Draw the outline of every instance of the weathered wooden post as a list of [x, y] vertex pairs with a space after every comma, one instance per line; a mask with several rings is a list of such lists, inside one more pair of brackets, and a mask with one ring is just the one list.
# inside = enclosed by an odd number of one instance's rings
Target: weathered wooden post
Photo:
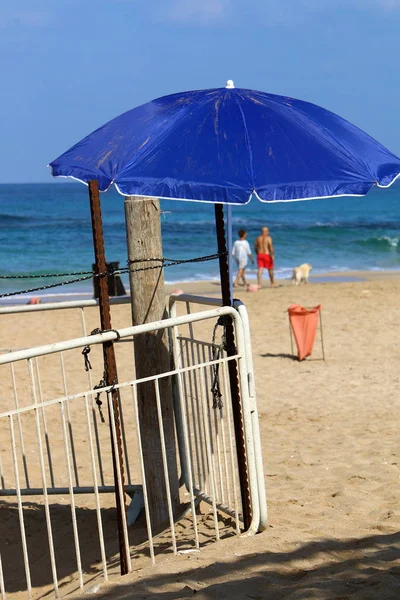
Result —
[[[159, 200], [155, 198], [141, 197], [126, 197], [125, 209], [128, 255], [130, 267], [130, 280], [132, 319], [134, 325], [162, 319], [165, 315], [164, 275], [161, 261], [147, 261], [152, 258], [163, 258], [162, 250]], [[157, 415], [155, 386], [153, 381], [138, 385], [138, 400], [144, 458], [148, 487], [150, 510], [153, 525], [158, 526], [165, 524], [168, 520], [168, 509], [166, 499], [166, 490], [161, 451], [161, 445]], [[166, 330], [134, 337], [134, 350], [137, 379], [170, 371], [171, 364]], [[173, 413], [172, 388], [170, 377], [159, 379], [165, 440], [168, 457], [169, 480], [173, 504], [177, 504], [179, 489]], [[134, 272], [137, 268], [153, 266], [157, 268]]]

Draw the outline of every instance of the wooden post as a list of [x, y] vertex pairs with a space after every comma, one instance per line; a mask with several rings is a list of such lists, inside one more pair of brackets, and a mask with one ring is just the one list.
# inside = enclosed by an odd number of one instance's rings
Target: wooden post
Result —
[[[126, 197], [125, 210], [128, 253], [128, 259], [135, 262], [130, 264], [130, 281], [132, 316], [133, 325], [159, 320], [165, 317], [164, 276], [160, 261], [147, 262], [148, 258], [163, 258], [162, 250], [159, 200], [154, 198]], [[149, 500], [152, 523], [157, 527], [163, 526], [169, 520], [161, 451], [161, 445], [157, 415], [154, 382], [138, 385], [138, 400], [144, 459], [148, 485]], [[170, 370], [171, 364], [167, 335], [164, 331], [135, 336], [134, 346], [136, 378], [147, 377]], [[159, 379], [165, 439], [168, 456], [169, 479], [173, 504], [177, 505], [179, 490], [174, 425], [172, 391], [170, 378]], [[134, 272], [135, 268], [156, 266], [156, 269]]]
[[[239, 385], [237, 364], [236, 360], [230, 360], [228, 366], [232, 404], [239, 474], [243, 513], [243, 518], [245, 530], [249, 528], [251, 521], [251, 509], [249, 485], [246, 460], [245, 442], [243, 424], [243, 419]], [[230, 290], [230, 276], [228, 264], [225, 230], [223, 204], [215, 204], [215, 217], [219, 258], [222, 302], [224, 306], [231, 306], [233, 301]], [[227, 350], [227, 355], [232, 356], [236, 354], [235, 345], [234, 330], [231, 318], [225, 327]]]
[[[119, 491], [117, 469], [117, 459], [119, 464], [122, 482], [122, 488], [124, 488], [124, 474], [122, 445], [119, 414], [118, 391], [112, 391], [113, 414], [108, 410], [111, 445], [118, 526], [120, 561], [120, 567], [121, 575], [128, 574], [127, 558], [129, 554], [129, 548], [125, 542], [122, 520], [122, 510], [125, 510], [125, 500], [122, 493], [122, 498]], [[88, 181], [95, 259], [95, 270], [97, 274], [107, 272], [106, 265], [99, 190], [97, 180]], [[101, 276], [99, 280], [99, 305], [101, 326], [102, 330], [112, 329], [111, 323], [110, 304], [109, 300], [107, 276]], [[107, 387], [117, 382], [117, 372], [113, 341], [103, 343], [103, 350], [104, 368]], [[114, 419], [117, 437], [118, 457], [115, 455], [111, 419]]]

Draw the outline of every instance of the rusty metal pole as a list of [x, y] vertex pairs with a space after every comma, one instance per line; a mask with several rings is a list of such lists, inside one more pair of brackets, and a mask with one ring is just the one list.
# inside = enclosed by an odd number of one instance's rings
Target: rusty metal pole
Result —
[[[99, 277], [99, 303], [101, 330], [107, 330], [112, 329], [108, 290], [107, 271], [105, 254], [100, 199], [98, 184], [97, 180], [88, 181], [93, 236], [95, 259], [95, 274], [105, 274]], [[113, 415], [108, 409], [115, 492], [118, 526], [120, 565], [121, 576], [128, 573], [128, 564], [127, 559], [130, 547], [126, 544], [123, 530], [122, 511], [126, 509], [125, 504], [124, 491], [121, 498], [118, 482], [117, 465], [118, 458], [122, 483], [122, 490], [124, 490], [124, 466], [119, 412], [118, 391], [114, 389], [112, 396]], [[103, 343], [103, 350], [105, 381], [107, 387], [117, 383], [117, 369], [113, 341]], [[114, 419], [117, 439], [118, 457], [115, 454], [111, 419]]]
[[[251, 521], [251, 507], [246, 455], [244, 431], [243, 426], [243, 418], [238, 375], [238, 369], [236, 360], [232, 360], [228, 362], [228, 367], [232, 402], [232, 406], [237, 454], [244, 524], [245, 530], [249, 528]], [[223, 206], [222, 204], [215, 204], [215, 215], [221, 284], [222, 302], [224, 306], [232, 306], [232, 300], [230, 289], [230, 277], [228, 263]], [[235, 346], [234, 330], [232, 320], [230, 318], [225, 330], [227, 349], [227, 355], [232, 356], [236, 353]]]

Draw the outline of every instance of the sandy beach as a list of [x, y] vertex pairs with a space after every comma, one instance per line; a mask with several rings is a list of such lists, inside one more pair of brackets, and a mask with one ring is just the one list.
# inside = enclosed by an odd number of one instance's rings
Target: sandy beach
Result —
[[[246, 304], [250, 318], [265, 475], [269, 509], [269, 523], [266, 531], [251, 538], [229, 538], [209, 545], [199, 553], [159, 559], [155, 567], [144, 561], [133, 573], [120, 579], [115, 569], [108, 584], [92, 587], [92, 595], [99, 598], [175, 600], [195, 596], [200, 600], [223, 598], [235, 599], [371, 599], [378, 600], [400, 598], [400, 511], [397, 503], [400, 478], [399, 432], [400, 422], [400, 395], [399, 312], [400, 276], [394, 273], [368, 273], [324, 278], [314, 277], [309, 285], [297, 287], [285, 284], [272, 290], [267, 284], [256, 294], [237, 288], [234, 295]], [[1, 347], [23, 347], [59, 341], [80, 335], [80, 316], [75, 312], [57, 311], [50, 313], [1, 316]], [[321, 347], [317, 336], [313, 357], [300, 363], [292, 358], [286, 310], [292, 302], [307, 306], [322, 305], [326, 361], [321, 360]], [[11, 567], [8, 560], [19, 548], [15, 499], [2, 498], [0, 514], [3, 568]], [[218, 283], [200, 283], [171, 286], [189, 293], [219, 296]], [[113, 306], [113, 326], [117, 328], [130, 326], [130, 306]], [[24, 582], [7, 579], [10, 589], [7, 598], [24, 598]], [[35, 598], [48, 593], [50, 576], [36, 577]], [[52, 390], [52, 366], [41, 368], [42, 381]], [[98, 326], [97, 308], [87, 311], [88, 329]], [[121, 351], [122, 371], [129, 370], [131, 355], [127, 347]], [[0, 413], [7, 408], [7, 395], [1, 399]], [[67, 511], [69, 501], [66, 497], [58, 506]], [[72, 376], [73, 364], [66, 366]], [[79, 591], [73, 597], [86, 597]], [[36, 557], [39, 571], [41, 557]]]
[[398, 81], [400, 46], [400, 0], [97, 0], [0, 0], [1, 112], [0, 183], [0, 600], [400, 600], [400, 85]]

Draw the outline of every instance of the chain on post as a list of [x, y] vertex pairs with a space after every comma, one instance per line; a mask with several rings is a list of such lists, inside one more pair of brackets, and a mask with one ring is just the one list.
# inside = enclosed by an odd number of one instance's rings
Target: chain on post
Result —
[[[105, 419], [102, 410], [102, 402], [100, 398], [102, 392], [102, 388], [106, 387], [107, 374], [104, 370], [103, 377], [98, 384], [93, 387], [93, 390], [99, 390], [96, 395], [95, 402], [98, 408], [100, 417], [102, 423], [105, 423]], [[90, 345], [88, 345], [83, 348], [82, 353], [84, 357], [84, 366], [86, 372], [92, 369], [92, 365], [91, 364], [88, 356], [91, 351]], [[118, 331], [113, 329], [101, 330], [100, 328], [96, 328], [91, 331], [90, 335], [95, 335], [109, 332], [111, 331], [115, 333], [117, 337], [116, 341], [120, 341], [120, 335]], [[116, 381], [114, 381], [111, 388], [107, 390], [107, 394], [114, 392]]]

